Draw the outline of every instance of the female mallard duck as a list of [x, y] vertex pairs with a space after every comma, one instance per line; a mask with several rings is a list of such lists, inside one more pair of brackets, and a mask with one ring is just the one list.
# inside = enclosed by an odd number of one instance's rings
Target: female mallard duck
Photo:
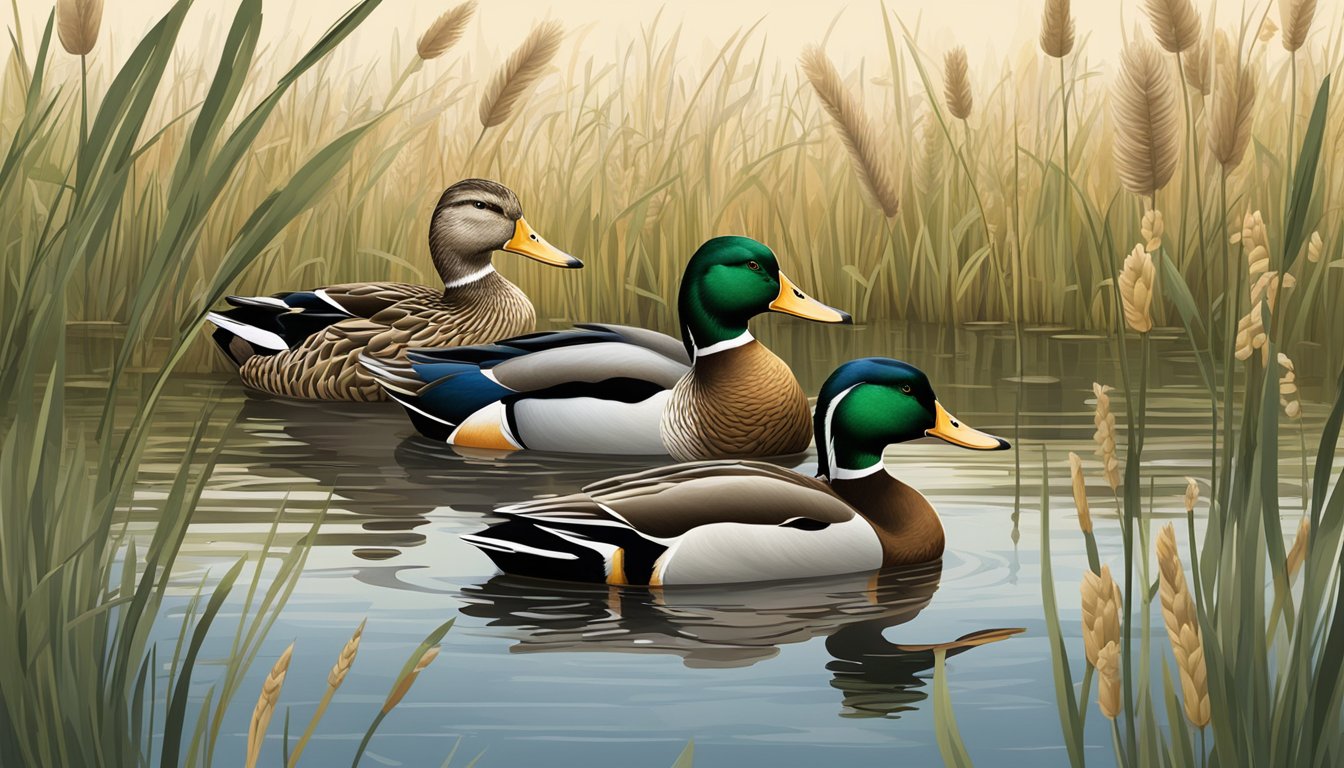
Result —
[[421, 433], [459, 446], [507, 450], [527, 449], [583, 453], [668, 454], [678, 459], [766, 456], [802, 452], [810, 440], [808, 403], [790, 368], [749, 334], [748, 320], [770, 310], [828, 323], [851, 323], [849, 315], [808, 297], [781, 273], [775, 255], [765, 245], [745, 237], [716, 237], [700, 247], [687, 264], [678, 295], [683, 342], [650, 330], [610, 325], [583, 325], [577, 330], [525, 336], [479, 347], [409, 351], [404, 360], [392, 361], [365, 356], [365, 365], [392, 398], [403, 405]]
[[532, 331], [535, 327], [534, 307], [520, 289], [494, 271], [491, 261], [495, 249], [516, 253], [556, 267], [575, 268], [583, 263], [548, 244], [525, 222], [517, 196], [505, 186], [489, 180], [466, 179], [451, 186], [442, 194], [431, 219], [429, 244], [432, 261], [444, 284], [442, 290], [421, 285], [385, 282], [340, 284], [313, 290], [258, 297], [227, 297], [233, 309], [207, 315], [217, 328], [212, 337], [224, 353], [237, 364], [245, 385], [281, 396], [312, 399], [366, 401], [386, 399], [381, 389], [358, 363], [360, 353], [395, 359], [408, 347], [477, 344]]
[[932, 561], [943, 555], [944, 533], [936, 511], [920, 493], [883, 470], [882, 453], [887, 445], [930, 436], [976, 451], [1007, 449], [1007, 441], [963, 425], [939, 404], [924, 373], [905, 363], [883, 358], [868, 358], [845, 363], [823, 384], [814, 419], [820, 478], [810, 478], [772, 464], [756, 462], [700, 462], [683, 464], [622, 476], [588, 486], [579, 494], [512, 505], [498, 511], [509, 519], [465, 540], [483, 550], [502, 570], [523, 576], [650, 586], [780, 580], [843, 574]]

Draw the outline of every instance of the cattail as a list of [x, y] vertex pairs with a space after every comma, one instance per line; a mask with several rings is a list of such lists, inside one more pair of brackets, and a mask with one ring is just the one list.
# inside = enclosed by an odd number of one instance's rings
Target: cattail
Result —
[[1301, 404], [1295, 377], [1295, 366], [1289, 357], [1280, 351], [1277, 356], [1277, 362], [1284, 372], [1283, 376], [1279, 380], [1280, 405], [1284, 408], [1285, 414], [1292, 419], [1298, 419], [1301, 415]]
[[475, 11], [476, 5], [475, 0], [470, 0], [445, 12], [432, 22], [417, 42], [417, 54], [420, 59], [426, 61], [437, 58], [442, 55], [460, 40]]
[[1155, 269], [1151, 254], [1144, 250], [1144, 245], [1140, 243], [1136, 245], [1124, 262], [1119, 278], [1119, 285], [1126, 324], [1134, 331], [1141, 334], [1151, 332], [1153, 325], [1151, 313], [1152, 293], [1155, 280]]
[[1304, 561], [1309, 540], [1311, 527], [1309, 516], [1303, 516], [1300, 521], [1297, 532], [1292, 545], [1286, 557], [1286, 566], [1288, 579], [1291, 583]]
[[1115, 88], [1114, 116], [1117, 128], [1113, 153], [1122, 183], [1132, 194], [1151, 197], [1170, 180], [1176, 164], [1178, 153], [1178, 135], [1177, 104], [1168, 73], [1159, 51], [1149, 43], [1139, 40], [1127, 47], [1122, 54], [1118, 81]]
[[420, 673], [432, 663], [441, 651], [438, 645], [430, 648], [422, 655], [413, 668], [389, 694], [381, 710], [383, 714], [389, 713], [405, 696]]
[[1103, 477], [1114, 493], [1118, 488], [1120, 475], [1115, 441], [1116, 427], [1115, 417], [1110, 408], [1110, 399], [1108, 393], [1111, 387], [1094, 382], [1093, 389], [1096, 400], [1094, 415], [1095, 432], [1094, 437], [1097, 447], [1095, 454], [1103, 463]]
[[1321, 260], [1323, 245], [1323, 241], [1319, 232], [1315, 230], [1309, 239], [1307, 247], [1307, 258], [1310, 263], [1317, 263]]
[[1122, 602], [1122, 595], [1112, 576], [1108, 565], [1103, 565], [1097, 574], [1089, 570], [1084, 572], [1081, 586], [1083, 634], [1085, 655], [1091, 665], [1098, 668], [1100, 651], [1110, 642], [1120, 642], [1120, 614]]
[[944, 89], [945, 101], [950, 113], [955, 117], [962, 120], [968, 119], [972, 111], [973, 101], [969, 77], [967, 56], [964, 47], [957, 46], [945, 54]]
[[103, 0], [58, 0], [56, 7], [56, 22], [58, 37], [65, 50], [72, 55], [81, 56], [89, 54], [93, 49], [98, 38], [103, 10]]
[[1083, 533], [1090, 533], [1093, 528], [1081, 459], [1075, 452], [1070, 452], [1068, 456], [1072, 485], [1072, 490], [1076, 508], [1078, 512], [1079, 527]]
[[1141, 233], [1144, 239], [1143, 249], [1149, 253], [1155, 252], [1161, 247], [1164, 230], [1164, 219], [1160, 210], [1153, 209], [1146, 212], [1141, 219]]
[[1046, 0], [1042, 16], [1039, 42], [1041, 48], [1046, 55], [1059, 59], [1070, 53], [1074, 45], [1075, 25], [1070, 6], [1070, 0]]
[[248, 734], [248, 743], [245, 764], [246, 768], [253, 768], [258, 761], [264, 738], [283, 686], [292, 655], [294, 644], [291, 642], [273, 666], [263, 684], [262, 691], [254, 708]]
[[1154, 34], [1163, 48], [1170, 53], [1182, 53], [1194, 47], [1199, 40], [1200, 20], [1190, 0], [1147, 0], [1145, 4]]
[[1193, 513], [1198, 503], [1200, 496], [1199, 487], [1195, 478], [1186, 476], [1187, 486], [1184, 496], [1184, 500], [1187, 514]]
[[1118, 643], [1113, 641], [1106, 644], [1099, 652], [1096, 667], [1098, 674], [1098, 706], [1103, 715], [1113, 721], [1119, 716], [1121, 700], [1120, 651]]
[[1270, 17], [1266, 16], [1261, 26], [1257, 36], [1261, 42], [1267, 42], [1272, 39], [1278, 33], [1279, 29], [1278, 25]]
[[1156, 545], [1157, 556], [1160, 573], [1160, 595], [1164, 618], [1180, 675], [1186, 717], [1195, 727], [1202, 728], [1209, 724], [1210, 706], [1207, 683], [1207, 675], [1199, 623], [1178, 552], [1173, 525], [1169, 524], [1160, 531]]
[[801, 67], [832, 119], [849, 154], [857, 176], [872, 199], [889, 219], [899, 213], [899, 199], [877, 135], [859, 103], [844, 86], [837, 70], [821, 48], [816, 46], [808, 46], [800, 58]]
[[524, 41], [510, 56], [503, 67], [498, 70], [483, 95], [479, 109], [479, 115], [483, 128], [487, 129], [501, 124], [507, 120], [535, 83], [539, 80], [558, 51], [563, 35], [563, 26], [557, 21], [549, 21], [536, 26]]
[[1289, 52], [1295, 52], [1303, 46], [1309, 33], [1316, 9], [1317, 4], [1316, 0], [1278, 0], [1282, 23], [1282, 45]]
[[[1211, 151], [1226, 173], [1230, 172], [1242, 163], [1250, 138], [1251, 122], [1256, 93], [1255, 84], [1249, 72], [1230, 53], [1225, 57], [1219, 55], [1216, 67], [1216, 80], [1212, 98], [1212, 106], [1207, 116]], [[1225, 39], [1220, 35], [1220, 44]]]
[[1193, 49], [1182, 58], [1182, 73], [1187, 83], [1203, 96], [1208, 96], [1212, 88], [1212, 72], [1210, 52], [1210, 47], [1206, 41], [1201, 38]]

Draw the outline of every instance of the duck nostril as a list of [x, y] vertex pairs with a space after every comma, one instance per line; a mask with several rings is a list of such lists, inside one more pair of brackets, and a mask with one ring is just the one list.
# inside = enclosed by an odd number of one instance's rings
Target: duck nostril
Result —
[[529, 235], [529, 236], [531, 240], [536, 241], [538, 240], [538, 236], [534, 233], [533, 233]]
[[957, 420], [953, 419], [951, 423], [954, 428], [960, 428], [960, 424]]
[[795, 288], [793, 292], [796, 298], [802, 299], [806, 296], [799, 290]]

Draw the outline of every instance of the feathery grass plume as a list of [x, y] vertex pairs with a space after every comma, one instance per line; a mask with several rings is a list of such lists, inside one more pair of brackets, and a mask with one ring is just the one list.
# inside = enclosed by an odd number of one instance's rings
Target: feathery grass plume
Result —
[[1098, 706], [1103, 715], [1113, 721], [1119, 716], [1121, 701], [1120, 650], [1117, 642], [1112, 641], [1107, 643], [1098, 653], [1096, 668], [1098, 675]]
[[1288, 579], [1290, 583], [1305, 560], [1307, 546], [1310, 540], [1310, 532], [1311, 528], [1310, 517], [1304, 515], [1301, 519], [1292, 545], [1286, 556], [1286, 567]]
[[475, 0], [470, 0], [447, 11], [434, 20], [417, 41], [416, 49], [419, 59], [426, 61], [440, 57], [461, 39], [474, 13], [476, 6]]
[[899, 201], [895, 185], [886, 164], [878, 137], [859, 103], [844, 86], [839, 74], [821, 47], [813, 45], [806, 47], [800, 58], [802, 69], [833, 121], [850, 156], [857, 175], [872, 199], [889, 219], [899, 213]]
[[1267, 42], [1272, 39], [1278, 33], [1279, 29], [1278, 25], [1270, 17], [1266, 16], [1259, 30], [1257, 37], [1262, 42]]
[[1323, 245], [1323, 240], [1318, 230], [1313, 232], [1308, 242], [1306, 255], [1309, 262], [1313, 263], [1317, 263], [1321, 260]]
[[1193, 513], [1194, 510], [1198, 503], [1200, 495], [1198, 484], [1195, 478], [1186, 476], [1187, 486], [1184, 496], [1184, 500], [1187, 513]]
[[248, 733], [248, 743], [245, 764], [246, 768], [253, 768], [257, 763], [263, 744], [265, 735], [272, 717], [285, 680], [295, 644], [291, 643], [276, 661], [265, 680], [253, 712]]
[[1070, 6], [1070, 0], [1046, 0], [1042, 15], [1039, 41], [1042, 51], [1052, 58], [1062, 58], [1072, 51], [1075, 39], [1075, 25]]
[[967, 55], [964, 46], [957, 46], [945, 54], [944, 91], [945, 101], [950, 113], [955, 117], [962, 120], [968, 119], [972, 111], [973, 101], [969, 76]]
[[1152, 293], [1156, 275], [1152, 255], [1145, 250], [1143, 243], [1136, 245], [1130, 254], [1126, 257], [1119, 278], [1119, 285], [1126, 324], [1134, 331], [1141, 334], [1151, 332], [1153, 325], [1151, 313]]
[[1145, 7], [1150, 20], [1154, 35], [1165, 50], [1171, 53], [1183, 53], [1194, 47], [1199, 40], [1200, 22], [1199, 16], [1190, 0], [1146, 0]]
[[[1207, 115], [1211, 151], [1225, 172], [1230, 172], [1241, 164], [1250, 141], [1253, 108], [1256, 96], [1255, 84], [1249, 71], [1240, 64], [1229, 50], [1227, 54], [1217, 56], [1215, 81], [1212, 96], [1212, 105]], [[1226, 41], [1220, 32], [1219, 39], [1220, 50]]]
[[58, 0], [56, 7], [56, 22], [58, 37], [63, 48], [72, 55], [81, 56], [89, 54], [94, 48], [98, 38], [103, 10], [103, 0]]
[[1090, 533], [1093, 528], [1081, 458], [1075, 452], [1070, 452], [1068, 456], [1072, 485], [1072, 490], [1076, 508], [1078, 512], [1079, 527], [1083, 533]]
[[1182, 73], [1188, 85], [1195, 89], [1203, 96], [1207, 96], [1211, 93], [1213, 79], [1209, 44], [1202, 37], [1192, 50], [1182, 57]]
[[932, 111], [926, 113], [919, 119], [917, 140], [920, 151], [914, 170], [914, 181], [916, 187], [922, 195], [929, 196], [940, 186], [942, 178], [944, 137]]
[[1099, 656], [1102, 649], [1110, 642], [1120, 642], [1120, 613], [1122, 602], [1122, 595], [1112, 576], [1108, 565], [1103, 565], [1098, 574], [1089, 570], [1084, 572], [1080, 588], [1082, 604], [1082, 631], [1086, 658], [1092, 666], [1099, 667]]
[[1277, 362], [1284, 372], [1279, 381], [1280, 404], [1284, 409], [1286, 415], [1292, 419], [1299, 419], [1301, 415], [1301, 404], [1295, 377], [1295, 366], [1289, 357], [1284, 353], [1280, 352], [1277, 356]]
[[1150, 197], [1169, 182], [1175, 169], [1178, 153], [1178, 116], [1176, 99], [1166, 66], [1158, 49], [1146, 41], [1136, 40], [1122, 51], [1118, 80], [1113, 91], [1113, 113], [1116, 126], [1114, 157], [1122, 183], [1128, 191], [1136, 195]]
[[405, 677], [389, 694], [381, 710], [384, 715], [390, 712], [405, 696], [420, 673], [436, 659], [440, 652], [440, 646], [432, 646], [422, 655], [413, 668]]
[[1103, 463], [1103, 477], [1114, 493], [1118, 488], [1120, 477], [1115, 438], [1116, 430], [1116, 421], [1110, 406], [1109, 392], [1111, 387], [1094, 382], [1093, 389], [1096, 401], [1094, 413], [1094, 440], [1098, 446], [1094, 453]]
[[549, 21], [538, 24], [496, 73], [486, 89], [479, 106], [479, 116], [484, 130], [506, 122], [534, 84], [539, 80], [558, 51], [563, 37], [563, 27], [559, 21]]
[[1152, 209], [1144, 214], [1141, 220], [1141, 233], [1144, 239], [1143, 249], [1150, 253], [1157, 251], [1161, 246], [1165, 229], [1163, 216], [1160, 210]]
[[1262, 363], [1268, 365], [1268, 340], [1263, 320], [1262, 304], [1267, 304], [1270, 316], [1274, 313], [1281, 292], [1295, 287], [1296, 279], [1292, 274], [1281, 275], [1276, 271], [1269, 270], [1269, 242], [1266, 227], [1260, 210], [1244, 215], [1242, 231], [1231, 238], [1233, 243], [1241, 243], [1246, 252], [1250, 290], [1251, 309], [1239, 321], [1237, 330], [1235, 356], [1240, 360], [1247, 360], [1255, 350], [1260, 350]]
[[287, 765], [292, 768], [297, 765], [300, 757], [338, 689], [348, 674], [355, 660], [366, 622], [362, 621], [351, 637], [343, 647], [327, 678], [328, 686], [302, 736], [291, 753]]
[[1195, 727], [1202, 728], [1209, 724], [1210, 716], [1210, 704], [1207, 683], [1207, 674], [1198, 619], [1177, 549], [1173, 524], [1169, 524], [1160, 531], [1156, 544], [1160, 583], [1160, 595], [1164, 618], [1180, 675], [1186, 717]]
[[1279, 0], [1278, 4], [1281, 16], [1282, 26], [1282, 34], [1281, 39], [1283, 47], [1290, 52], [1295, 52], [1303, 46], [1309, 33], [1316, 9], [1317, 4], [1316, 0]]

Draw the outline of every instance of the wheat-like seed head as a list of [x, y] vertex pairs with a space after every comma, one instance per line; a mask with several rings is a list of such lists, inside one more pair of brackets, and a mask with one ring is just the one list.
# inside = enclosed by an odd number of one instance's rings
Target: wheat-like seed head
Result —
[[1120, 638], [1120, 613], [1122, 602], [1121, 592], [1113, 579], [1108, 565], [1102, 565], [1099, 575], [1089, 570], [1084, 572], [1081, 586], [1082, 626], [1085, 654], [1089, 663], [1096, 667], [1100, 650], [1109, 642], [1118, 642]]
[[1086, 487], [1086, 482], [1083, 473], [1081, 458], [1075, 452], [1071, 452], [1067, 455], [1069, 461], [1073, 495], [1078, 515], [1079, 526], [1082, 532], [1090, 533], [1093, 527]]
[[1143, 249], [1150, 253], [1157, 251], [1161, 246], [1165, 229], [1163, 216], [1160, 210], [1152, 209], [1144, 214], [1141, 220], [1141, 233], [1144, 239]]
[[[1242, 162], [1250, 140], [1252, 115], [1256, 94], [1255, 83], [1249, 70], [1241, 66], [1229, 50], [1227, 55], [1218, 57], [1211, 109], [1207, 114], [1211, 152], [1226, 172], [1231, 172]], [[1225, 39], [1220, 35], [1220, 44]]]
[[972, 111], [973, 101], [969, 76], [967, 55], [964, 47], [957, 46], [945, 54], [944, 84], [945, 101], [950, 113], [955, 117], [962, 120], [968, 119]]
[[417, 41], [417, 55], [422, 60], [432, 60], [442, 55], [460, 40], [475, 11], [476, 5], [475, 0], [470, 0], [452, 8], [436, 18]]
[[1186, 53], [1182, 59], [1182, 69], [1186, 82], [1203, 96], [1208, 96], [1212, 87], [1212, 73], [1210, 47], [1202, 37], [1192, 50]]
[[1075, 34], [1075, 25], [1070, 6], [1070, 0], [1046, 0], [1042, 15], [1039, 41], [1041, 49], [1049, 56], [1056, 58], [1062, 58], [1072, 51]]
[[1323, 245], [1323, 241], [1319, 231], [1313, 231], [1307, 245], [1307, 260], [1312, 263], [1317, 263], [1321, 260]]
[[1210, 703], [1207, 684], [1207, 672], [1198, 620], [1177, 548], [1173, 524], [1169, 524], [1160, 531], [1156, 544], [1157, 556], [1160, 574], [1160, 595], [1164, 618], [1180, 675], [1186, 717], [1197, 728], [1208, 726], [1210, 718]]
[[504, 65], [498, 70], [483, 94], [479, 109], [479, 115], [483, 128], [487, 129], [501, 124], [506, 121], [543, 74], [558, 51], [563, 37], [563, 26], [557, 21], [548, 21], [536, 26], [524, 41], [510, 56]]
[[246, 768], [253, 768], [257, 763], [267, 730], [283, 686], [295, 644], [291, 643], [276, 661], [265, 680], [251, 718], [248, 736], [248, 743], [245, 764]]
[[914, 170], [914, 181], [916, 187], [922, 195], [929, 196], [940, 186], [942, 178], [944, 137], [933, 113], [930, 111], [925, 113], [919, 122], [917, 141], [920, 151]]
[[1279, 379], [1279, 387], [1280, 403], [1288, 417], [1292, 419], [1298, 419], [1301, 415], [1301, 403], [1295, 378], [1295, 366], [1289, 357], [1284, 353], [1280, 352], [1277, 356], [1277, 362], [1284, 372]]
[[1279, 27], [1270, 17], [1266, 16], [1258, 32], [1257, 38], [1262, 42], [1267, 42], [1272, 39], [1279, 32]]
[[1190, 0], [1146, 0], [1145, 6], [1155, 36], [1163, 48], [1170, 53], [1182, 53], [1194, 47], [1199, 40], [1200, 19]]
[[1306, 552], [1310, 539], [1310, 532], [1311, 528], [1309, 516], [1302, 516], [1293, 543], [1286, 557], [1286, 568], [1289, 581], [1293, 579], [1305, 560]]
[[1094, 438], [1097, 448], [1094, 453], [1101, 460], [1103, 467], [1103, 477], [1114, 493], [1119, 487], [1120, 474], [1116, 448], [1116, 421], [1110, 406], [1109, 392], [1111, 387], [1094, 382], [1093, 389], [1096, 400], [1094, 415], [1094, 424], [1096, 428]]
[[328, 676], [328, 687], [333, 690], [339, 688], [348, 674], [356, 658], [365, 623], [363, 620], [341, 651]]
[[1133, 194], [1149, 197], [1168, 183], [1174, 171], [1178, 154], [1178, 121], [1177, 104], [1168, 71], [1159, 51], [1147, 41], [1138, 40], [1123, 50], [1118, 79], [1114, 89], [1113, 113], [1116, 126], [1114, 149], [1115, 162], [1123, 185]]
[[1200, 497], [1200, 493], [1198, 484], [1195, 478], [1186, 476], [1187, 486], [1184, 496], [1184, 500], [1187, 513], [1192, 513], [1197, 505]]
[[56, 23], [58, 37], [64, 49], [70, 54], [80, 56], [86, 55], [92, 51], [98, 38], [103, 10], [103, 0], [58, 0], [56, 6]]
[[1295, 52], [1303, 46], [1309, 33], [1316, 9], [1317, 4], [1316, 0], [1278, 0], [1282, 23], [1282, 45], [1289, 52]]
[[899, 213], [899, 198], [878, 137], [861, 106], [845, 86], [838, 72], [823, 50], [817, 46], [807, 46], [800, 58], [801, 67], [834, 123], [849, 154], [856, 174], [871, 198], [889, 219]]
[[1153, 326], [1151, 308], [1155, 271], [1152, 255], [1144, 249], [1144, 244], [1140, 243], [1136, 245], [1130, 254], [1126, 257], [1118, 279], [1126, 324], [1136, 333], [1149, 333]]
[[1096, 667], [1098, 674], [1098, 706], [1103, 715], [1111, 720], [1115, 720], [1120, 713], [1121, 699], [1120, 652], [1118, 643], [1113, 641], [1107, 643], [1098, 653]]
[[388, 713], [403, 699], [420, 673], [436, 659], [440, 652], [439, 646], [433, 646], [422, 655], [412, 670], [405, 677], [389, 694], [382, 708], [382, 713]]

